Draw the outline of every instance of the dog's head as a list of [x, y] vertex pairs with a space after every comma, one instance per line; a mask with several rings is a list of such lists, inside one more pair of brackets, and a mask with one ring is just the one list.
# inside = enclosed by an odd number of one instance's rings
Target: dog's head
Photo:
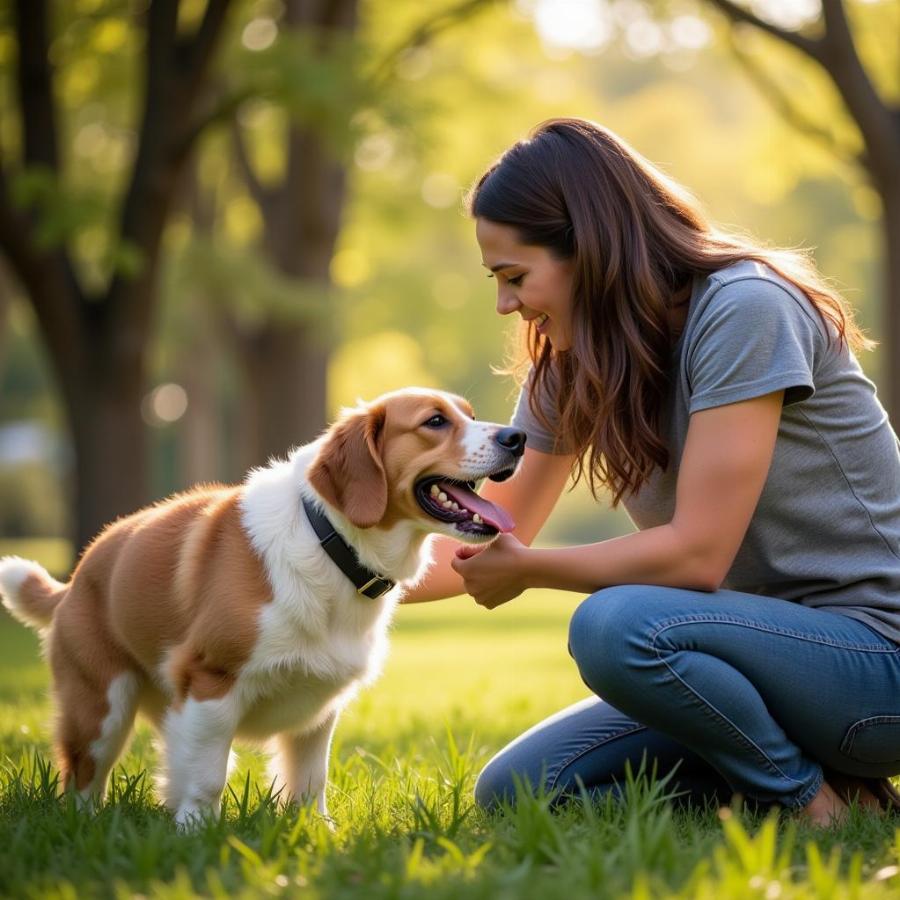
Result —
[[525, 434], [502, 424], [475, 421], [470, 403], [458, 396], [437, 390], [411, 388], [387, 394], [346, 412], [325, 434], [319, 452], [306, 473], [310, 484], [325, 501], [340, 511], [355, 527], [389, 527], [401, 520], [413, 520], [425, 530], [446, 534], [470, 543], [481, 543], [515, 527], [506, 511], [475, 494], [476, 483], [486, 478], [501, 481], [513, 475], [524, 451]]

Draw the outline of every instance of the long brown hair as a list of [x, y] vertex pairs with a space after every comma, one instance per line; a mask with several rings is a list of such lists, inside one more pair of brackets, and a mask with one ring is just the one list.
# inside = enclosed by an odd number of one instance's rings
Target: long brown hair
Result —
[[830, 336], [857, 349], [875, 346], [861, 332], [841, 297], [819, 277], [806, 252], [767, 249], [743, 237], [727, 234], [708, 222], [696, 199], [612, 133], [587, 119], [559, 118], [540, 123], [525, 140], [516, 143], [487, 170], [468, 195], [469, 214], [515, 228], [522, 244], [543, 246], [557, 258], [574, 260], [572, 347], [557, 353], [531, 322], [526, 326], [524, 362], [530, 359], [534, 372], [528, 403], [539, 420], [551, 427], [538, 399], [549, 390], [556, 403], [558, 446], [576, 453], [575, 482], [585, 475], [596, 498], [598, 485], [610, 489], [615, 507], [624, 494], [637, 492], [656, 466], [666, 468], [670, 457], [661, 431], [674, 341], [669, 318], [673, 297], [689, 288], [695, 276], [709, 274], [744, 259], [762, 262], [802, 291], [815, 306]]

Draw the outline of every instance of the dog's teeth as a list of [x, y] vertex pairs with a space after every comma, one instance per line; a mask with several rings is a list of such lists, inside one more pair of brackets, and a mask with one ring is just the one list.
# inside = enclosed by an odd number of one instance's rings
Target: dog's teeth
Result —
[[448, 497], [447, 494], [441, 491], [442, 492], [439, 492], [437, 496], [439, 501], [443, 502], [447, 501]]
[[433, 484], [430, 489], [430, 493], [432, 497], [437, 497], [440, 492], [438, 486], [435, 484]]
[[457, 503], [456, 502], [452, 502], [451, 504], [451, 508], [458, 511], [459, 509], [459, 507]]
[[477, 524], [481, 524], [483, 521], [479, 514], [475, 513], [472, 517], [472, 521]]
[[452, 505], [451, 501], [447, 500], [446, 499], [443, 503], [442, 501], [442, 506], [447, 509], [450, 509]]

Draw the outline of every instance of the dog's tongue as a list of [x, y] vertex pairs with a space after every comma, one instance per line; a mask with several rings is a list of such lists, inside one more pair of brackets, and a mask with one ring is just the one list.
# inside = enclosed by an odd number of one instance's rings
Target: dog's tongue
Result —
[[492, 526], [501, 532], [510, 532], [515, 528], [515, 524], [507, 512], [500, 507], [483, 498], [464, 485], [453, 483], [441, 482], [438, 487], [461, 506], [480, 516], [484, 522]]

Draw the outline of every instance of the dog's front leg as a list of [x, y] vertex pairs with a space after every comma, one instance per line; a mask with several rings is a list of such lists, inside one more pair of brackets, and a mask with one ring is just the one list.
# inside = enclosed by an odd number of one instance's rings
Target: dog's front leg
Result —
[[163, 728], [166, 747], [167, 774], [165, 788], [167, 806], [174, 812], [176, 821], [182, 827], [200, 819], [204, 811], [217, 811], [227, 776], [230, 749], [238, 719], [234, 699], [227, 697], [200, 701], [189, 696], [180, 707], [170, 709], [166, 715]]
[[276, 740], [278, 751], [275, 769], [275, 786], [283, 789], [282, 800], [314, 804], [321, 814], [327, 818], [326, 789], [330, 744], [339, 711], [334, 709], [322, 723], [312, 730], [298, 734], [285, 733], [278, 735]]

